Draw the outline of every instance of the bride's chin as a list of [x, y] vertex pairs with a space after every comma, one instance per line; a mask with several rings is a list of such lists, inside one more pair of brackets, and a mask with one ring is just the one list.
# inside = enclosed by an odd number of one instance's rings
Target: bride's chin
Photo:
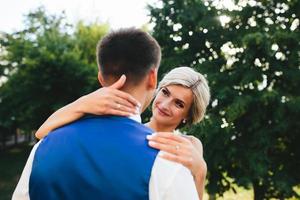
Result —
[[160, 125], [168, 124], [169, 121], [170, 120], [163, 116], [158, 116], [154, 119], [156, 119], [157, 123], [162, 124]]
[[163, 119], [167, 117], [163, 115], [158, 111], [160, 110], [156, 110], [153, 114], [153, 116], [157, 119]]

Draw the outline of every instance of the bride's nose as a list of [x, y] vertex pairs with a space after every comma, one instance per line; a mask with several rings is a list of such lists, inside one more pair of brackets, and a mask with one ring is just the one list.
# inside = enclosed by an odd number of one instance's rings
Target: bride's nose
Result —
[[161, 102], [161, 105], [162, 109], [168, 110], [170, 106], [171, 100], [169, 99], [163, 99], [165, 100]]

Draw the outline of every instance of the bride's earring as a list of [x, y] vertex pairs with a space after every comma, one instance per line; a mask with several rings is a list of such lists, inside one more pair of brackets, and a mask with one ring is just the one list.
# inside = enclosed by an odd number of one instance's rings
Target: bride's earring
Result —
[[181, 122], [185, 124], [186, 123], [186, 119], [182, 119], [184, 120]]

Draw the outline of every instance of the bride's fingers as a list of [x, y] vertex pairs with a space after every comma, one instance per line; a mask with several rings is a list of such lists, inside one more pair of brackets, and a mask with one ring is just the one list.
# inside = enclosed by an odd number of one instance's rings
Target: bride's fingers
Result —
[[184, 143], [189, 143], [190, 141], [186, 138], [185, 138], [180, 135], [175, 135], [174, 133], [170, 132], [157, 132], [153, 134], [156, 137], [160, 137], [169, 139], [173, 140], [177, 142]]
[[[110, 101], [107, 106], [106, 113], [107, 114], [115, 114], [116, 112], [117, 111], [124, 112], [132, 114], [137, 114], [137, 112], [136, 108], [131, 107], [127, 107], [129, 106], [122, 104], [125, 102], [120, 103], [118, 102]], [[111, 112], [114, 111], [113, 113]]]
[[201, 141], [199, 139], [194, 136], [190, 135], [183, 135], [183, 137], [184, 137], [190, 141], [194, 144], [198, 141], [197, 140]]
[[152, 148], [158, 149], [162, 151], [169, 152], [167, 153], [175, 154], [175, 155], [179, 153], [178, 148], [177, 150], [176, 146], [170, 145], [160, 143], [152, 142], [154, 141], [149, 141], [149, 146], [154, 147]]
[[109, 87], [109, 88], [120, 89], [123, 85], [124, 87], [124, 85], [126, 81], [126, 76], [123, 74], [117, 81], [110, 86]]
[[177, 142], [171, 139], [158, 136], [154, 134], [150, 135], [146, 135], [148, 136], [146, 138], [150, 141], [152, 141], [158, 143], [166, 144], [175, 146], [177, 143]]
[[166, 152], [177, 155], [188, 156], [190, 155], [190, 151], [189, 147], [188, 147], [181, 143], [175, 143], [171, 144], [167, 143], [161, 143], [153, 141], [149, 141], [149, 143], [148, 143], [150, 147]]
[[158, 155], [161, 157], [168, 160], [183, 164], [184, 166], [189, 167], [191, 166], [193, 161], [192, 157], [184, 156], [180, 156], [173, 154], [171, 154], [167, 152], [162, 152]]
[[114, 96], [109, 99], [108, 100], [110, 103], [115, 104], [111, 106], [119, 105], [119, 104], [128, 108], [136, 109], [136, 107], [131, 104], [131, 103], [124, 99], [116, 96]]
[[131, 95], [125, 92], [118, 90], [112, 90], [112, 93], [121, 98], [127, 101], [133, 105], [134, 106], [140, 106], [140, 103]]
[[114, 110], [122, 112], [127, 112], [131, 114], [138, 114], [135, 108], [130, 108], [120, 104], [118, 104], [113, 108], [111, 109]]
[[109, 114], [119, 116], [128, 116], [133, 115], [131, 114], [133, 113], [124, 111], [113, 109], [109, 111]]

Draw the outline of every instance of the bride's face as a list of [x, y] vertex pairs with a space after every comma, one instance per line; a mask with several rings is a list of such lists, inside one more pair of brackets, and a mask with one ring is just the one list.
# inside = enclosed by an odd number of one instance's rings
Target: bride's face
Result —
[[182, 120], [187, 118], [189, 110], [192, 104], [193, 100], [193, 94], [191, 89], [185, 87], [180, 85], [169, 85], [160, 89], [160, 90], [155, 98], [152, 106], [152, 110], [153, 116], [157, 122], [164, 125], [177, 127], [181, 122]]

